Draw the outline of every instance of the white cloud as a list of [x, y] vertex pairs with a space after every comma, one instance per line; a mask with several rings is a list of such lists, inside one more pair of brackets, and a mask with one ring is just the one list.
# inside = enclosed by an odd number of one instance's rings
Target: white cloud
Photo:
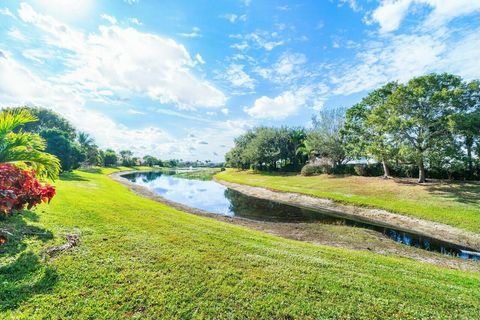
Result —
[[181, 36], [191, 38], [199, 37], [201, 36], [200, 32], [200, 28], [196, 27], [193, 27], [191, 32], [189, 33], [180, 33]]
[[195, 56], [195, 58], [200, 64], [204, 64], [206, 63], [201, 55], [197, 53]]
[[154, 34], [144, 33], [132, 28], [123, 28], [116, 25], [100, 26], [98, 33], [87, 35], [75, 30], [51, 17], [40, 14], [34, 11], [30, 5], [22, 3], [19, 10], [19, 14], [22, 20], [35, 26], [44, 32], [47, 43], [52, 46], [68, 50], [74, 53], [68, 61], [71, 71], [58, 77], [64, 84], [74, 86], [87, 94], [101, 95], [104, 91], [113, 92], [122, 95], [145, 95], [162, 103], [172, 103], [183, 109], [220, 107], [224, 106], [226, 99], [224, 94], [207, 81], [197, 78], [193, 73], [192, 69], [195, 63], [183, 45], [179, 44], [172, 39], [164, 38]]
[[283, 53], [279, 58], [277, 62], [269, 68], [265, 68], [259, 67], [255, 68], [255, 72], [264, 78], [273, 82], [280, 84], [290, 83], [297, 80], [302, 79], [306, 77], [306, 72], [304, 68], [307, 61], [307, 57], [303, 54], [297, 53]]
[[225, 14], [219, 15], [221, 16], [219, 17], [227, 20], [232, 23], [239, 21], [245, 22], [247, 20], [247, 16], [245, 14], [241, 15], [240, 15], [229, 13]]
[[351, 9], [356, 12], [363, 10], [356, 0], [340, 0], [339, 3], [341, 5], [348, 4]]
[[259, 119], [263, 119], [282, 120], [296, 113], [300, 107], [304, 105], [307, 99], [307, 95], [311, 93], [308, 89], [294, 91], [287, 91], [276, 97], [272, 98], [265, 96], [256, 99], [252, 107], [243, 110], [252, 117]]
[[259, 31], [241, 35], [243, 34], [230, 35], [229, 38], [238, 39], [244, 40], [239, 43], [230, 46], [235, 49], [244, 50], [250, 47], [250, 45], [257, 48], [262, 48], [266, 50], [266, 51], [270, 51], [279, 46], [283, 45], [287, 42], [279, 37], [278, 33], [274, 32], [272, 33], [264, 31]]
[[17, 17], [7, 8], [0, 8], [0, 14], [3, 15], [8, 16], [15, 19]]
[[466, 15], [480, 10], [480, 1], [464, 0], [383, 0], [380, 6], [373, 11], [372, 20], [380, 24], [380, 31], [384, 33], [391, 32], [397, 30], [407, 14], [411, 6], [415, 5], [425, 5], [433, 9], [432, 10], [425, 23], [428, 26], [440, 26], [459, 16]]
[[253, 79], [244, 71], [244, 66], [239, 64], [230, 64], [226, 71], [223, 78], [230, 82], [233, 86], [237, 87], [241, 87], [250, 89], [254, 89], [255, 85], [255, 83]]
[[117, 21], [115, 17], [105, 14], [103, 14], [102, 13], [101, 18], [107, 21], [111, 24], [117, 24]]
[[229, 113], [229, 109], [228, 108], [225, 108], [221, 109], [221, 111], [224, 115], [228, 115]]
[[27, 39], [25, 35], [18, 29], [13, 27], [14, 28], [9, 29], [9, 30], [7, 33], [10, 37], [16, 40], [23, 42], [27, 41]]
[[136, 18], [128, 18], [128, 21], [133, 24], [141, 26], [142, 25], [144, 24]]

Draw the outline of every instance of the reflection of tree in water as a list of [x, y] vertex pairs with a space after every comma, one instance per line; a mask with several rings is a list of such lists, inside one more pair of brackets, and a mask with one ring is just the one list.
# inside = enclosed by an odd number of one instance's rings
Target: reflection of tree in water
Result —
[[156, 180], [156, 179], [164, 174], [169, 175], [169, 173], [155, 172], [145, 172], [141, 173], [135, 173], [124, 175], [123, 177], [133, 182], [134, 182], [139, 178], [143, 181], [141, 182], [147, 183]]
[[333, 217], [327, 217], [318, 212], [313, 211], [300, 208], [270, 201], [251, 197], [241, 194], [241, 193], [231, 189], [226, 189], [224, 193], [225, 198], [230, 201], [230, 211], [232, 212], [237, 216], [250, 219], [257, 220], [285, 222], [305, 221], [324, 220], [330, 223], [339, 220]]

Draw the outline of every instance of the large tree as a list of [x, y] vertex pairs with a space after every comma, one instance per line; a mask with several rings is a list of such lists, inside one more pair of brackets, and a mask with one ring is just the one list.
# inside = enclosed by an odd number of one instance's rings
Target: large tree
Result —
[[85, 154], [82, 149], [80, 145], [76, 142], [71, 140], [66, 132], [59, 129], [43, 129], [40, 133], [47, 143], [46, 151], [52, 154], [54, 154], [60, 159], [62, 171], [70, 171], [79, 167], [81, 163], [85, 160]]
[[389, 130], [401, 143], [400, 153], [406, 158], [417, 164], [419, 172], [419, 184], [426, 181], [426, 162], [429, 156], [440, 153], [445, 146], [451, 144], [453, 137], [447, 121], [451, 115], [457, 113], [461, 108], [464, 89], [462, 81], [460, 77], [448, 74], [429, 74], [412, 79], [408, 83], [400, 85], [392, 94], [385, 107], [389, 115], [388, 124]]
[[398, 150], [397, 144], [393, 136], [390, 132], [389, 121], [391, 110], [386, 107], [389, 98], [399, 85], [395, 82], [390, 82], [382, 87], [371, 92], [357, 104], [347, 110], [344, 128], [341, 130], [344, 137], [345, 147], [347, 154], [355, 158], [362, 158], [360, 157], [372, 158], [382, 163], [384, 172], [384, 178], [390, 176], [389, 161], [397, 156]]
[[60, 163], [57, 157], [44, 151], [46, 147], [45, 140], [36, 133], [26, 132], [18, 128], [37, 121], [36, 117], [26, 110], [5, 110], [0, 113], [0, 163], [13, 163], [31, 167], [36, 170], [37, 174], [42, 177], [47, 177], [53, 179], [57, 178], [60, 168]]

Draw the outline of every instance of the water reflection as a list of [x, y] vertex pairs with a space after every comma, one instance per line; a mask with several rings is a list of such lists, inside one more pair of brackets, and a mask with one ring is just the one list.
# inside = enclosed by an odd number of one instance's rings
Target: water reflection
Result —
[[260, 221], [287, 222], [316, 222], [364, 228], [377, 231], [394, 240], [403, 244], [423, 249], [480, 261], [480, 255], [472, 250], [432, 238], [359, 221], [344, 217], [329, 211], [310, 210], [267, 200], [250, 197], [212, 181], [203, 181], [179, 178], [169, 174], [164, 174], [157, 172], [125, 174], [124, 177], [137, 184], [144, 186], [160, 195], [166, 199], [194, 208], [200, 209], [209, 212], [229, 216], [235, 216]]

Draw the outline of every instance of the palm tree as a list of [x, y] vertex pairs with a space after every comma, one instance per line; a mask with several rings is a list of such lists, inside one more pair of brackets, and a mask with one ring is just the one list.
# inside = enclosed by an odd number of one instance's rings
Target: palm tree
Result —
[[44, 151], [46, 147], [46, 142], [42, 137], [34, 133], [19, 131], [15, 133], [14, 130], [25, 124], [37, 121], [36, 117], [26, 110], [21, 110], [17, 111], [0, 111], [0, 163], [13, 163], [20, 166], [29, 167], [35, 170], [38, 176], [45, 178], [55, 179], [58, 175], [60, 170], [60, 162], [58, 158]]
[[78, 141], [83, 148], [87, 150], [93, 146], [94, 144], [94, 139], [90, 137], [91, 136], [87, 133], [83, 132], [79, 132], [78, 137]]

